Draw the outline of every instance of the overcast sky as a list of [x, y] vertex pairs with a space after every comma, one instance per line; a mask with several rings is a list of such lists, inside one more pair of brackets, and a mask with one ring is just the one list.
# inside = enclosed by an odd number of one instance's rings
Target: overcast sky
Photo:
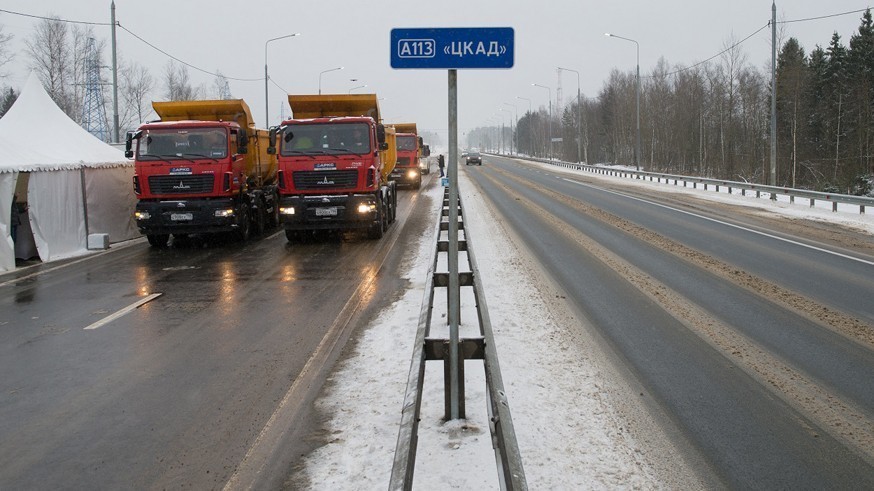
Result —
[[[516, 97], [530, 98], [534, 109], [547, 106], [547, 90], [530, 85], [536, 83], [550, 87], [555, 98], [559, 81], [556, 66], [579, 70], [582, 95], [596, 97], [612, 69], [633, 72], [636, 60], [634, 43], [603, 36], [606, 31], [639, 41], [641, 73], [644, 77], [662, 56], [670, 64], [690, 65], [711, 57], [767, 24], [771, 15], [771, 0], [694, 1], [670, 0], [585, 1], [581, 0], [525, 1], [518, 0], [360, 1], [336, 0], [292, 1], [116, 0], [117, 20], [121, 25], [178, 58], [209, 71], [219, 70], [229, 78], [263, 78], [266, 40], [300, 31], [302, 36], [270, 42], [267, 49], [270, 78], [290, 93], [317, 93], [320, 71], [341, 66], [346, 68], [322, 75], [322, 92], [346, 93], [355, 86], [369, 85], [355, 93], [376, 92], [380, 98], [385, 122], [417, 121], [419, 128], [439, 132], [445, 141], [447, 122], [447, 74], [445, 70], [395, 70], [390, 67], [390, 30], [396, 27], [512, 27], [515, 31], [515, 63], [512, 70], [459, 70], [459, 127], [461, 132], [504, 118], [508, 125], [515, 105], [521, 117], [529, 103]], [[0, 0], [1, 9], [37, 15], [53, 14], [65, 19], [109, 23], [110, 0]], [[818, 44], [825, 47], [836, 30], [846, 44], [859, 25], [860, 13], [783, 25], [783, 38], [796, 37], [808, 53]], [[830, 15], [868, 7], [864, 0], [785, 0], [777, 3], [778, 22]], [[29, 72], [22, 45], [38, 20], [0, 13], [5, 32], [14, 35], [13, 48], [18, 54], [1, 83], [21, 88]], [[119, 55], [147, 66], [158, 81], [155, 98], [160, 101], [163, 92], [162, 75], [169, 59], [124, 31], [118, 30]], [[248, 82], [230, 80], [232, 96], [246, 100], [259, 127], [265, 122], [264, 80]], [[765, 68], [770, 62], [770, 29], [766, 28], [741, 45], [750, 63]], [[286, 100], [281, 89], [271, 83], [269, 108], [271, 125], [278, 121], [281, 101]], [[565, 103], [577, 95], [577, 76], [564, 71], [560, 79]], [[212, 89], [213, 77], [190, 69], [194, 83]], [[110, 37], [110, 27], [96, 27], [97, 36]]]

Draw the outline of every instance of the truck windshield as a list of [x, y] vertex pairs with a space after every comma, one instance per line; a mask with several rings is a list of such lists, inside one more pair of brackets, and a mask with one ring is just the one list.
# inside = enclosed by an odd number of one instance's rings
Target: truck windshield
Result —
[[138, 146], [138, 158], [151, 158], [168, 160], [179, 159], [188, 159], [200, 157], [214, 159], [227, 157], [228, 141], [226, 130], [220, 128], [188, 129], [163, 128], [146, 130], [140, 138]]
[[284, 129], [281, 148], [281, 155], [287, 155], [341, 154], [366, 154], [371, 152], [369, 125], [362, 123], [313, 123], [311, 124], [291, 124]]
[[402, 151], [416, 151], [416, 138], [413, 136], [397, 136], [397, 150]]

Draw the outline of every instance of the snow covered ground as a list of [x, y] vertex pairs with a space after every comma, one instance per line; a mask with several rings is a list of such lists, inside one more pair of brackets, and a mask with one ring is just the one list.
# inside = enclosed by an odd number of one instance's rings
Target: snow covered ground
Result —
[[[495, 217], [462, 171], [459, 186], [466, 213], [465, 224], [475, 249], [495, 335], [501, 369], [529, 487], [533, 489], [648, 489], [688, 487], [692, 474], [670, 455], [672, 449], [659, 439], [659, 430], [651, 428], [646, 432], [647, 446], [640, 444], [640, 431], [629, 431], [629, 425], [646, 424], [646, 418], [635, 420], [616, 392], [618, 380], [580, 324], [586, 322], [565, 309], [557, 291]], [[303, 468], [308, 487], [315, 489], [385, 489], [389, 481], [413, 342], [435, 238], [430, 233], [421, 237], [417, 253], [409, 261], [405, 275], [412, 287], [360, 334], [354, 352], [338, 365], [317, 405], [320, 411], [332, 415], [328, 425], [329, 442], [307, 456]], [[496, 489], [498, 485], [494, 454], [491, 447], [481, 363], [468, 361], [465, 370], [467, 419], [443, 423], [442, 363], [428, 362], [414, 482], [415, 489]], [[654, 186], [664, 190], [770, 209], [780, 213], [842, 223], [874, 233], [874, 221], [867, 214], [838, 213], [765, 200], [625, 179], [632, 186]], [[435, 220], [444, 189], [436, 185], [422, 191], [432, 194]], [[470, 299], [463, 298], [462, 329], [471, 329]], [[445, 320], [445, 300], [438, 297], [434, 318]], [[535, 163], [555, 172], [582, 173]], [[620, 178], [584, 174], [588, 177], [615, 181]]]

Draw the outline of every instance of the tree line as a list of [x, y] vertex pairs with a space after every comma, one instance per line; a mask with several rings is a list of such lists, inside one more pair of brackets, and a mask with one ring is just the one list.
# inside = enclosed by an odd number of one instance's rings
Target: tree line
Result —
[[[728, 41], [725, 50], [717, 59], [689, 67], [671, 66], [662, 58], [647, 76], [641, 76], [640, 122], [642, 170], [767, 184], [770, 172], [771, 66], [759, 68], [751, 64], [736, 42]], [[777, 137], [777, 185], [856, 194], [872, 194], [874, 129], [874, 31], [870, 9], [863, 13], [858, 30], [851, 35], [847, 46], [836, 32], [825, 48], [818, 45], [808, 54], [794, 37], [779, 45], [776, 73]], [[574, 100], [551, 118], [546, 110], [529, 111], [520, 119], [513, 135], [497, 126], [476, 128], [467, 135], [469, 145], [497, 150], [503, 130], [506, 150], [512, 138], [520, 153], [540, 157], [552, 156], [566, 161], [633, 165], [635, 161], [636, 123], [636, 74], [613, 70], [596, 97]], [[550, 147], [549, 135], [563, 139]]]

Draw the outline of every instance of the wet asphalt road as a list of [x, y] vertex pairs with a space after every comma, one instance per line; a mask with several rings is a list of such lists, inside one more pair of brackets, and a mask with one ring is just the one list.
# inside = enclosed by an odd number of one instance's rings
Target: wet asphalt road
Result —
[[[407, 245], [436, 219], [416, 210], [427, 198], [409, 190], [399, 192], [399, 218], [382, 240], [373, 241], [352, 233], [289, 246], [281, 230], [244, 243], [193, 238], [158, 250], [143, 242], [84, 259], [44, 265], [0, 276], [0, 471], [0, 489], [103, 489], [222, 488], [232, 478], [238, 484], [271, 487], [285, 479], [294, 437], [308, 429], [295, 426], [307, 420], [305, 412], [352, 331], [388, 299], [406, 286], [396, 273]], [[85, 329], [155, 292], [161, 296], [103, 325]], [[268, 420], [275, 435], [261, 434]], [[433, 173], [424, 186], [439, 185]]]
[[[633, 189], [619, 194], [581, 178], [570, 178], [504, 158], [486, 157], [484, 166], [463, 169], [553, 279], [565, 290], [568, 300], [603, 341], [657, 419], [709, 486], [745, 489], [872, 489], [874, 482], [871, 435], [874, 421], [874, 352], [871, 345], [849, 336], [816, 316], [819, 308], [857, 320], [861, 329], [874, 330], [874, 258], [855, 253], [859, 261], [829, 253], [827, 249], [806, 247], [804, 237], [788, 242], [712, 220], [709, 210], [664, 208], [651, 196], [642, 200]], [[763, 283], [779, 286], [781, 294], [765, 294], [751, 286]], [[787, 305], [782, 296], [808, 299], [806, 304]], [[748, 274], [763, 281], [743, 283]], [[796, 305], [815, 305], [806, 312]]]

